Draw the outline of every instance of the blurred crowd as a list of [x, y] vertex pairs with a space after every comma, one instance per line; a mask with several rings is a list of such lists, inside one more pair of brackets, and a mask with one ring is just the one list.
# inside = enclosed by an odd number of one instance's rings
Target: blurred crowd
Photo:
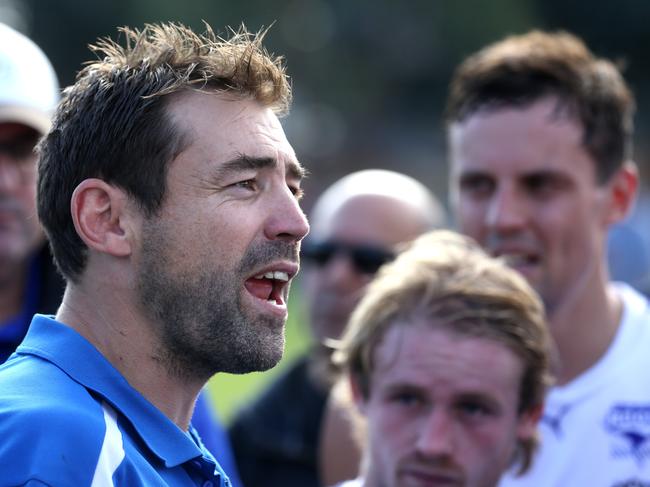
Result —
[[[82, 69], [72, 85], [62, 90], [50, 61], [32, 40], [7, 25], [0, 25], [0, 363], [0, 485], [214, 485], [242, 487], [579, 486], [650, 486], [650, 305], [650, 199], [633, 152], [635, 97], [616, 64], [598, 55], [572, 33], [535, 31], [503, 38], [466, 57], [451, 77], [444, 119], [448, 166], [447, 203], [414, 176], [380, 167], [348, 173], [314, 197], [308, 216], [301, 210], [302, 181], [307, 172], [279, 120], [290, 115], [292, 88], [283, 61], [264, 48], [264, 34], [234, 29], [228, 39], [170, 22], [121, 31], [126, 41], [101, 40], [91, 48], [99, 58]], [[282, 357], [289, 288], [299, 266], [312, 347], [271, 381], [224, 426], [204, 387], [214, 373], [246, 373], [271, 369]]]

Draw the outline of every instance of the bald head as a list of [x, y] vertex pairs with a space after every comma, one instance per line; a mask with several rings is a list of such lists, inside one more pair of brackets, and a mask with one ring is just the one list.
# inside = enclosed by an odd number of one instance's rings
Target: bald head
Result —
[[337, 217], [355, 208], [357, 202], [361, 204], [365, 201], [383, 201], [388, 206], [392, 205], [400, 209], [406, 209], [413, 218], [414, 223], [424, 228], [408, 239], [412, 239], [427, 230], [445, 225], [445, 214], [443, 208], [433, 194], [423, 185], [412, 177], [393, 171], [373, 169], [352, 173], [340, 179], [327, 189], [317, 200], [311, 213], [311, 234], [314, 239], [322, 239], [329, 231], [328, 227], [335, 221]]
[[388, 258], [397, 244], [408, 241], [433, 228], [444, 226], [445, 222], [443, 208], [431, 192], [415, 179], [399, 173], [385, 170], [365, 170], [347, 175], [335, 183], [323, 193], [314, 206], [310, 221], [312, 231], [304, 249], [304, 280], [309, 305], [310, 321], [315, 338], [320, 341], [326, 338], [338, 338], [345, 325], [365, 286], [372, 278], [378, 266]]

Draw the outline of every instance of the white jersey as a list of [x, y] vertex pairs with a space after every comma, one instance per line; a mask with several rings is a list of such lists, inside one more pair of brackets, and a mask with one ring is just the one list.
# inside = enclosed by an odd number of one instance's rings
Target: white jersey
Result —
[[344, 481], [333, 486], [331, 487], [362, 487], [363, 483], [362, 478], [358, 478], [356, 479]]
[[568, 384], [552, 388], [549, 393], [540, 427], [542, 442], [531, 469], [525, 476], [517, 478], [509, 472], [501, 481], [498, 487], [587, 487], [650, 487], [650, 306], [646, 299], [630, 287], [622, 284], [615, 284], [616, 291], [621, 295], [624, 307], [621, 323], [614, 340], [603, 357], [589, 369]]

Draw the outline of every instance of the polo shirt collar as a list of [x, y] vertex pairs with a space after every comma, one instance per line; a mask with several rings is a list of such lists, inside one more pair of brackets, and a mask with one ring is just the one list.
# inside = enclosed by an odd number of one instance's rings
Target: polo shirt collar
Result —
[[190, 434], [183, 431], [135, 389], [128, 382], [93, 345], [73, 329], [47, 316], [35, 315], [23, 343], [16, 350], [16, 354], [28, 354], [40, 357], [51, 362], [62, 370], [74, 380], [99, 395], [130, 422], [152, 452], [162, 460], [167, 467], [173, 467], [194, 459], [206, 457], [213, 462], [211, 455], [203, 448], [199, 447]]

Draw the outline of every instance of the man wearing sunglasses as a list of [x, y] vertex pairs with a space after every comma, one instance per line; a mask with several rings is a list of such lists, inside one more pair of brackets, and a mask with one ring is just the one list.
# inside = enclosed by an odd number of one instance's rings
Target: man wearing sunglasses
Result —
[[430, 229], [444, 225], [444, 212], [432, 193], [413, 178], [395, 172], [382, 170], [365, 170], [348, 175], [335, 183], [323, 193], [314, 205], [310, 220], [311, 232], [308, 241], [304, 242], [301, 253], [303, 260], [303, 291], [307, 300], [310, 323], [315, 345], [308, 356], [298, 361], [253, 404], [239, 414], [229, 432], [244, 485], [248, 487], [281, 485], [307, 487], [320, 485], [318, 461], [322, 417], [328, 394], [324, 371], [330, 353], [324, 344], [327, 340], [339, 338], [356, 303], [380, 266], [393, 258], [396, 245], [411, 240]]
[[53, 67], [40, 48], [25, 36], [0, 23], [0, 363], [4, 362], [23, 339], [34, 312], [55, 313], [63, 293], [63, 282], [53, 265], [36, 213], [36, 155], [34, 149], [39, 138], [49, 130], [51, 115], [59, 98], [59, 87]]

